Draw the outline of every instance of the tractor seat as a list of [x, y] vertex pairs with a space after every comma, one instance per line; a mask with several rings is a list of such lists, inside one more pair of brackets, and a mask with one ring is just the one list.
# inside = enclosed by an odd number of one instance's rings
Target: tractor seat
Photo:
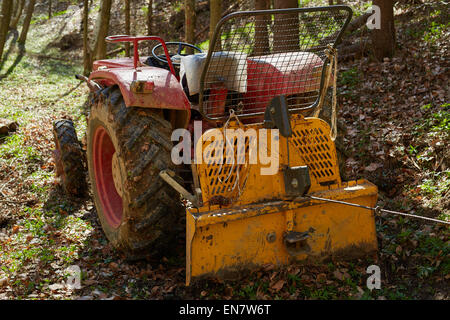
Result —
[[[209, 84], [216, 84], [225, 86], [228, 90], [243, 93], [247, 92], [247, 54], [240, 52], [222, 51], [212, 53], [204, 83]], [[186, 78], [187, 85], [190, 96], [200, 93], [201, 77], [206, 61], [207, 53], [201, 53], [182, 57], [181, 56], [180, 79]], [[204, 87], [205, 90], [210, 88]]]

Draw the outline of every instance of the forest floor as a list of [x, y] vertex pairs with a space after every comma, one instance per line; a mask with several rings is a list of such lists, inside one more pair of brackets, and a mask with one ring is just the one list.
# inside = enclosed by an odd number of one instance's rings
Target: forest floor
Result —
[[[439, 224], [385, 214], [375, 217], [379, 249], [377, 258], [372, 258], [310, 266], [296, 264], [283, 268], [268, 265], [254, 271], [243, 281], [206, 280], [185, 288], [184, 251], [177, 257], [170, 256], [159, 259], [130, 263], [108, 243], [97, 220], [92, 198], [72, 199], [66, 196], [54, 176], [52, 122], [58, 118], [69, 117], [74, 120], [79, 139], [83, 138], [86, 127], [86, 112], [87, 88], [73, 77], [81, 72], [80, 49], [63, 51], [54, 44], [66, 31], [79, 26], [79, 20], [71, 10], [53, 16], [50, 23], [38, 17], [33, 20], [25, 53], [14, 46], [14, 35], [8, 42], [7, 58], [0, 66], [0, 117], [18, 122], [18, 130], [0, 138], [0, 299], [304, 299], [449, 299], [450, 264], [449, 228]], [[450, 26], [446, 6], [437, 2], [398, 8], [396, 19], [398, 46], [395, 57], [379, 63], [369, 56], [340, 64], [339, 83], [339, 117], [345, 124], [346, 178], [367, 178], [379, 187], [379, 207], [447, 220], [450, 213], [450, 162], [449, 45]], [[373, 264], [381, 266], [381, 289], [369, 290], [366, 285], [367, 267]], [[67, 289], [68, 274], [67, 267], [78, 265], [82, 272], [81, 289]]]

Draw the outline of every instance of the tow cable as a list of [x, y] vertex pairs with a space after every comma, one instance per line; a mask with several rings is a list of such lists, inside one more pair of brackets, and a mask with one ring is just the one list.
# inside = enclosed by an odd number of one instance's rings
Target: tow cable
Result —
[[307, 195], [303, 196], [311, 199], [328, 202], [340, 204], [357, 207], [362, 208], [373, 211], [375, 214], [379, 214], [382, 212], [397, 215], [405, 216], [407, 217], [420, 219], [430, 221], [438, 223], [450, 225], [450, 222], [417, 215], [404, 213], [396, 211], [389, 210], [383, 209], [378, 206], [376, 207], [372, 207], [356, 204], [343, 201], [329, 199], [323, 198]]

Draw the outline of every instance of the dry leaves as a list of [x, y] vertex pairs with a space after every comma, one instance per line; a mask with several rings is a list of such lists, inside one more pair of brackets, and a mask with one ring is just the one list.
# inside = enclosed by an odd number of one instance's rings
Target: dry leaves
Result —
[[284, 280], [280, 280], [278, 281], [274, 284], [270, 287], [277, 292], [281, 290], [285, 284], [285, 281]]

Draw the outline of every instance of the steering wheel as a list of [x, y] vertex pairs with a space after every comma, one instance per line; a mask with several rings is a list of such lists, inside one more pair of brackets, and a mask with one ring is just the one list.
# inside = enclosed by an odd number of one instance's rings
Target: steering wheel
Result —
[[[180, 42], [166, 42], [166, 47], [173, 46], [178, 46], [177, 52], [178, 53], [170, 56], [173, 65], [179, 66], [180, 64], [180, 60], [179, 56], [186, 56], [189, 54], [182, 54], [182, 49], [186, 47], [192, 48], [200, 53], [204, 52], [199, 48], [194, 45], [188, 43]], [[152, 54], [154, 58], [163, 63], [168, 64], [167, 58], [165, 54], [161, 55], [157, 55], [155, 52], [162, 46], [161, 42], [160, 44], [156, 45], [152, 50]]]

